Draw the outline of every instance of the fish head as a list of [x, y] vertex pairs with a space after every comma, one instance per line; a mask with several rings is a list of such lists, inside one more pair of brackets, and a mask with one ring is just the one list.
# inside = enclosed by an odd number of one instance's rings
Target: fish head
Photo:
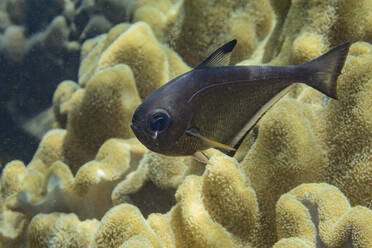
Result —
[[149, 150], [166, 155], [174, 156], [182, 154], [182, 149], [178, 144], [181, 137], [185, 135], [185, 131], [191, 117], [191, 111], [189, 110], [181, 104], [170, 104], [166, 98], [161, 98], [154, 99], [154, 97], [148, 97], [136, 110], [133, 116], [131, 127], [135, 135], [142, 144], [146, 146]]

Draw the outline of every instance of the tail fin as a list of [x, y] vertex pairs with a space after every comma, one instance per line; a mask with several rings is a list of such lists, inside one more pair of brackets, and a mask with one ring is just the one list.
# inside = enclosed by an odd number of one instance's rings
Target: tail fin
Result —
[[309, 85], [320, 91], [330, 97], [337, 99], [336, 89], [337, 87], [337, 79], [340, 74], [347, 56], [350, 45], [350, 43], [344, 43], [332, 49], [325, 54], [317, 58], [302, 65], [300, 65], [311, 69], [311, 73], [309, 81], [310, 81]]

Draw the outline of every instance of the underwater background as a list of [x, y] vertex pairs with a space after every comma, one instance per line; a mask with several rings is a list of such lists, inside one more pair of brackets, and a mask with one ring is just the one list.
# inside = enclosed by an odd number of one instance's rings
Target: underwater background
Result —
[[[0, 247], [267, 247], [372, 247], [372, 0], [150, 0], [0, 0], [0, 162], [1, 166], [0, 189]], [[231, 39], [237, 39], [238, 43], [232, 54], [232, 63], [242, 65], [295, 65], [314, 59], [340, 43], [351, 42], [350, 51], [338, 81], [337, 100], [330, 99], [317, 91], [302, 84], [295, 84], [289, 93], [269, 110], [245, 138], [233, 158], [213, 149], [208, 150], [209, 162], [206, 166], [190, 157], [168, 157], [148, 151], [134, 136], [129, 126], [135, 109], [148, 95], [171, 79], [193, 68], [217, 48]]]

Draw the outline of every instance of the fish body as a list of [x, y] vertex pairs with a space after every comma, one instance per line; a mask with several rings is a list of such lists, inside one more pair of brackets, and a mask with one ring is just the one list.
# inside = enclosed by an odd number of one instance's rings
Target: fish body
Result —
[[218, 49], [197, 67], [190, 71], [173, 79], [150, 95], [135, 111], [131, 126], [136, 136], [146, 147], [155, 152], [171, 156], [192, 155], [207, 148], [214, 147], [224, 150], [232, 150], [257, 121], [278, 99], [285, 94], [288, 87], [294, 83], [299, 82], [305, 83], [331, 97], [336, 99], [336, 82], [344, 63], [350, 45], [346, 43], [339, 46], [316, 59], [300, 65], [284, 66], [228, 66], [230, 54], [237, 41], [233, 40]]

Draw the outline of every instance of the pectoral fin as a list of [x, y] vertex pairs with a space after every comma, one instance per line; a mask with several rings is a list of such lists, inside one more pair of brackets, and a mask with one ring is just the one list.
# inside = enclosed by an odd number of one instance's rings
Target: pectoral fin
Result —
[[189, 135], [197, 137], [201, 139], [212, 147], [216, 148], [225, 149], [223, 150], [235, 151], [236, 149], [227, 145], [221, 143], [213, 140], [206, 137], [202, 136], [196, 128], [191, 128], [185, 131]]

